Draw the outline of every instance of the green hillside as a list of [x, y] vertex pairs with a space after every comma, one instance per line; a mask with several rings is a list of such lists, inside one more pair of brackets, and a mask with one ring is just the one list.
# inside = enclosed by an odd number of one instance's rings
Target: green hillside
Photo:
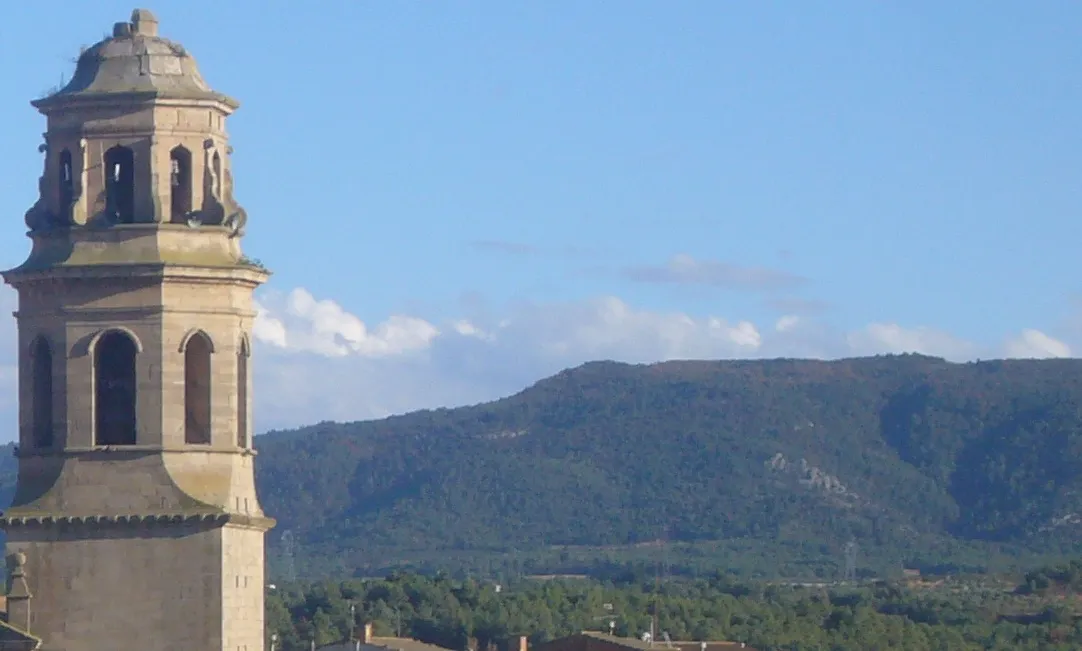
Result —
[[[288, 574], [283, 534], [293, 539], [293, 567], [303, 576], [379, 573], [393, 567], [490, 573], [574, 573], [611, 571], [625, 561], [666, 561], [676, 571], [726, 567], [750, 575], [834, 578], [844, 565], [843, 546], [851, 540], [859, 545], [859, 570], [889, 575], [904, 565], [974, 570], [1028, 567], [1082, 551], [1077, 541], [1082, 513], [1082, 360], [1002, 361], [957, 364], [922, 356], [904, 355], [822, 362], [801, 360], [677, 362], [640, 366], [600, 362], [565, 371], [513, 396], [484, 405], [420, 412], [378, 421], [345, 424], [327, 423], [258, 437], [257, 480], [265, 509], [280, 521], [269, 537], [272, 576]], [[13, 465], [7, 455], [0, 465], [0, 491], [11, 489]]]
[[[295, 564], [302, 572], [379, 571], [390, 566], [535, 572], [578, 572], [608, 560], [664, 558], [678, 566], [726, 566], [761, 573], [836, 575], [846, 541], [858, 542], [862, 566], [882, 572], [908, 565], [956, 564], [972, 568], [1033, 563], [1078, 549], [1073, 542], [1082, 518], [1082, 361], [988, 361], [961, 365], [921, 356], [905, 355], [823, 362], [792, 360], [665, 363], [643, 366], [596, 362], [560, 373], [514, 396], [480, 406], [420, 412], [373, 422], [319, 425], [260, 437], [259, 485], [266, 509], [280, 519], [271, 545], [287, 530], [296, 541]], [[645, 544], [660, 539], [670, 542], [663, 551]]]

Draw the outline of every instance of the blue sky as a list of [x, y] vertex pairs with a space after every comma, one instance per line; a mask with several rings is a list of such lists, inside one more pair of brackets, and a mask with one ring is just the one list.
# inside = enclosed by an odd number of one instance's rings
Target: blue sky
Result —
[[[1082, 239], [1082, 73], [1082, 6], [1074, 2], [673, 2], [362, 2], [357, 0], [233, 2], [163, 0], [152, 6], [165, 36], [183, 43], [195, 56], [207, 81], [243, 103], [231, 121], [238, 197], [251, 215], [245, 248], [276, 271], [262, 292], [263, 425], [275, 426], [328, 418], [358, 418], [502, 396], [566, 365], [604, 356], [643, 363], [673, 357], [835, 356], [913, 350], [955, 358], [1065, 355], [1082, 348], [1077, 250]], [[21, 214], [34, 202], [43, 120], [27, 103], [71, 74], [80, 45], [90, 45], [130, 14], [133, 4], [109, 0], [64, 6], [20, 2], [7, 9], [0, 36], [5, 83], [0, 94], [0, 203], [10, 236], [0, 239], [0, 258], [13, 267], [26, 255]]]

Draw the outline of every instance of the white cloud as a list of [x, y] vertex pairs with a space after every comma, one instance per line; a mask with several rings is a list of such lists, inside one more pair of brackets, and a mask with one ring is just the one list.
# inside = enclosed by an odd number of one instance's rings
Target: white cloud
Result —
[[[749, 320], [645, 310], [615, 297], [551, 304], [524, 303], [501, 309], [477, 304], [470, 314], [439, 322], [414, 315], [396, 315], [369, 324], [331, 299], [317, 298], [304, 288], [286, 292], [260, 291], [254, 333], [255, 415], [257, 429], [291, 427], [320, 421], [373, 418], [419, 409], [475, 403], [508, 395], [565, 368], [601, 358], [637, 363], [677, 359], [793, 357], [827, 358], [882, 353], [919, 352], [955, 360], [997, 357], [1062, 357], [1072, 353], [1068, 345], [1037, 330], [1025, 330], [997, 347], [982, 346], [927, 327], [908, 328], [896, 323], [875, 323], [854, 332], [842, 333], [807, 315], [788, 314], [760, 326]], [[8, 420], [7, 432], [15, 431], [15, 328], [13, 319], [0, 319], [0, 418]], [[0, 312], [15, 308], [15, 292], [0, 289]]]
[[[437, 328], [423, 319], [394, 315], [370, 331], [362, 320], [344, 310], [332, 300], [316, 300], [306, 289], [296, 288], [284, 297], [271, 293], [258, 302], [256, 326], [253, 333], [258, 339], [275, 346], [297, 352], [311, 352], [330, 357], [356, 354], [367, 357], [393, 356], [427, 348], [432, 339], [440, 334]], [[268, 304], [279, 308], [269, 312]]]
[[778, 319], [775, 324], [775, 330], [778, 332], [784, 332], [792, 330], [800, 325], [801, 321], [800, 317], [793, 315], [785, 315]]
[[[265, 295], [260, 320], [267, 320], [269, 336], [261, 338], [260, 410], [265, 426], [298, 425], [322, 419], [344, 420], [382, 416], [422, 408], [473, 403], [508, 395], [564, 368], [600, 358], [639, 363], [679, 359], [794, 357], [827, 358], [885, 353], [917, 352], [960, 361], [977, 357], [1022, 356], [1068, 352], [1063, 344], [1025, 332], [1019, 338], [1029, 343], [1025, 350], [1015, 343], [997, 351], [928, 327], [909, 328], [893, 323], [874, 323], [855, 332], [840, 333], [807, 316], [785, 315], [763, 331], [750, 321], [638, 309], [611, 295], [581, 302], [515, 305], [491, 319], [459, 318], [440, 326], [421, 319], [404, 317], [390, 319], [370, 329], [331, 300], [316, 301], [307, 291], [293, 291], [304, 300], [284, 300], [281, 295]], [[290, 329], [283, 347], [274, 323], [283, 322]], [[360, 341], [365, 345], [341, 343]]]
[[744, 321], [733, 324], [716, 317], [697, 319], [682, 313], [662, 313], [634, 309], [616, 297], [604, 297], [585, 302], [550, 305], [519, 305], [494, 334], [502, 341], [523, 349], [534, 348], [548, 357], [576, 363], [585, 359], [610, 358], [633, 362], [645, 362], [704, 356], [743, 356], [754, 354], [761, 346], [761, 336], [753, 324]]
[[267, 342], [278, 347], [285, 348], [288, 346], [287, 337], [287, 332], [284, 323], [276, 317], [270, 315], [264, 307], [259, 303], [255, 301], [256, 314], [257, 314], [253, 329], [253, 336], [258, 340]]
[[1071, 356], [1071, 349], [1067, 344], [1052, 337], [1038, 330], [1032, 329], [1025, 329], [1016, 337], [1008, 340], [1005, 345], [1005, 352], [1007, 356], [1017, 358], [1063, 358]]
[[[489, 323], [475, 319], [455, 319], [440, 328], [422, 319], [390, 319], [374, 327], [367, 336], [379, 341], [350, 347], [343, 343], [370, 332], [363, 321], [329, 300], [317, 301], [301, 289], [288, 295], [263, 294], [255, 334], [258, 344], [255, 370], [257, 382], [257, 412], [260, 427], [301, 425], [324, 419], [344, 420], [382, 416], [422, 408], [473, 403], [508, 395], [548, 375], [589, 360], [608, 359], [641, 363], [684, 358], [756, 357], [764, 339], [754, 324], [745, 320], [733, 323], [718, 317], [695, 318], [684, 313], [660, 313], [635, 309], [616, 297], [604, 297], [585, 302], [548, 305], [521, 304]], [[289, 296], [303, 291], [301, 310]], [[403, 337], [386, 334], [398, 331], [420, 333]], [[287, 326], [286, 337], [280, 337], [277, 322]], [[404, 340], [409, 345], [388, 344]]]
[[978, 351], [978, 347], [970, 342], [959, 339], [947, 333], [926, 327], [907, 328], [893, 323], [873, 323], [861, 330], [849, 334], [846, 338], [852, 353], [858, 355], [868, 355], [880, 353], [918, 353], [958, 361], [973, 358]]
[[470, 321], [465, 319], [461, 319], [451, 323], [451, 325], [455, 332], [463, 336], [470, 336], [485, 340], [489, 340], [493, 337], [488, 333], [480, 329]]

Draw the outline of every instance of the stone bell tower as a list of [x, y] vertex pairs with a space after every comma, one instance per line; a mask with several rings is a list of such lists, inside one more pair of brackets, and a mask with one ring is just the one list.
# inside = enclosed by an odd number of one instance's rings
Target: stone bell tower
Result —
[[265, 268], [240, 253], [247, 213], [234, 199], [226, 120], [239, 104], [207, 86], [186, 48], [159, 36], [157, 18], [141, 8], [113, 27], [112, 35], [82, 52], [71, 82], [32, 104], [48, 119], [38, 200], [25, 216], [33, 251], [22, 265], [2, 275], [19, 295], [19, 469], [16, 496], [0, 522], [7, 535], [10, 604], [7, 625], [41, 640], [41, 649], [60, 651], [211, 649], [259, 651], [263, 648], [264, 535], [275, 523], [262, 512], [255, 492], [250, 414], [250, 334], [254, 317], [252, 291], [269, 277]]

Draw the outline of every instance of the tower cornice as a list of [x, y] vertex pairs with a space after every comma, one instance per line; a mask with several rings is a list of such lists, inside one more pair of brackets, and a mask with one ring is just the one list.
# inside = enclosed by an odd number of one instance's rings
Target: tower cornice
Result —
[[121, 278], [136, 279], [182, 280], [195, 283], [204, 282], [220, 285], [227, 282], [256, 287], [264, 283], [272, 273], [262, 268], [248, 264], [222, 265], [188, 265], [176, 263], [117, 263], [63, 265], [34, 268], [21, 267], [0, 272], [5, 282], [16, 287], [37, 282], [104, 280]]
[[246, 282], [254, 287], [266, 281], [271, 273], [258, 262], [245, 256], [240, 249], [240, 236], [227, 226], [200, 225], [194, 226], [166, 223], [116, 225], [97, 228], [56, 228], [28, 233], [34, 245], [26, 261], [18, 267], [0, 273], [8, 283], [19, 283], [41, 279], [79, 278], [84, 279], [105, 279], [118, 277], [199, 277]]
[[77, 514], [36, 511], [12, 510], [0, 514], [0, 528], [7, 530], [17, 527], [43, 527], [73, 525], [89, 525], [95, 527], [108, 526], [123, 526], [157, 524], [205, 524], [217, 526], [233, 525], [267, 532], [275, 526], [276, 520], [271, 517], [213, 511], [191, 511], [148, 513], [136, 514], [132, 513]]
[[[127, 446], [72, 446], [58, 449], [50, 448], [32, 448], [28, 449], [16, 448], [15, 458], [54, 457], [77, 457], [85, 459], [106, 459], [110, 457], [170, 453], [189, 453], [194, 450], [189, 446], [167, 445], [131, 445]], [[197, 449], [200, 453], [215, 454], [226, 454], [253, 457], [258, 455], [257, 451], [250, 448], [238, 449], [234, 447], [218, 448], [208, 446]]]
[[220, 93], [193, 93], [189, 95], [174, 93], [169, 94], [156, 91], [142, 92], [109, 92], [83, 93], [76, 95], [53, 95], [31, 101], [31, 105], [44, 115], [48, 116], [76, 108], [80, 110], [92, 110], [98, 108], [114, 108], [118, 105], [126, 104], [135, 105], [151, 105], [163, 107], [206, 108], [216, 109], [228, 116], [239, 108], [240, 103], [236, 100]]

